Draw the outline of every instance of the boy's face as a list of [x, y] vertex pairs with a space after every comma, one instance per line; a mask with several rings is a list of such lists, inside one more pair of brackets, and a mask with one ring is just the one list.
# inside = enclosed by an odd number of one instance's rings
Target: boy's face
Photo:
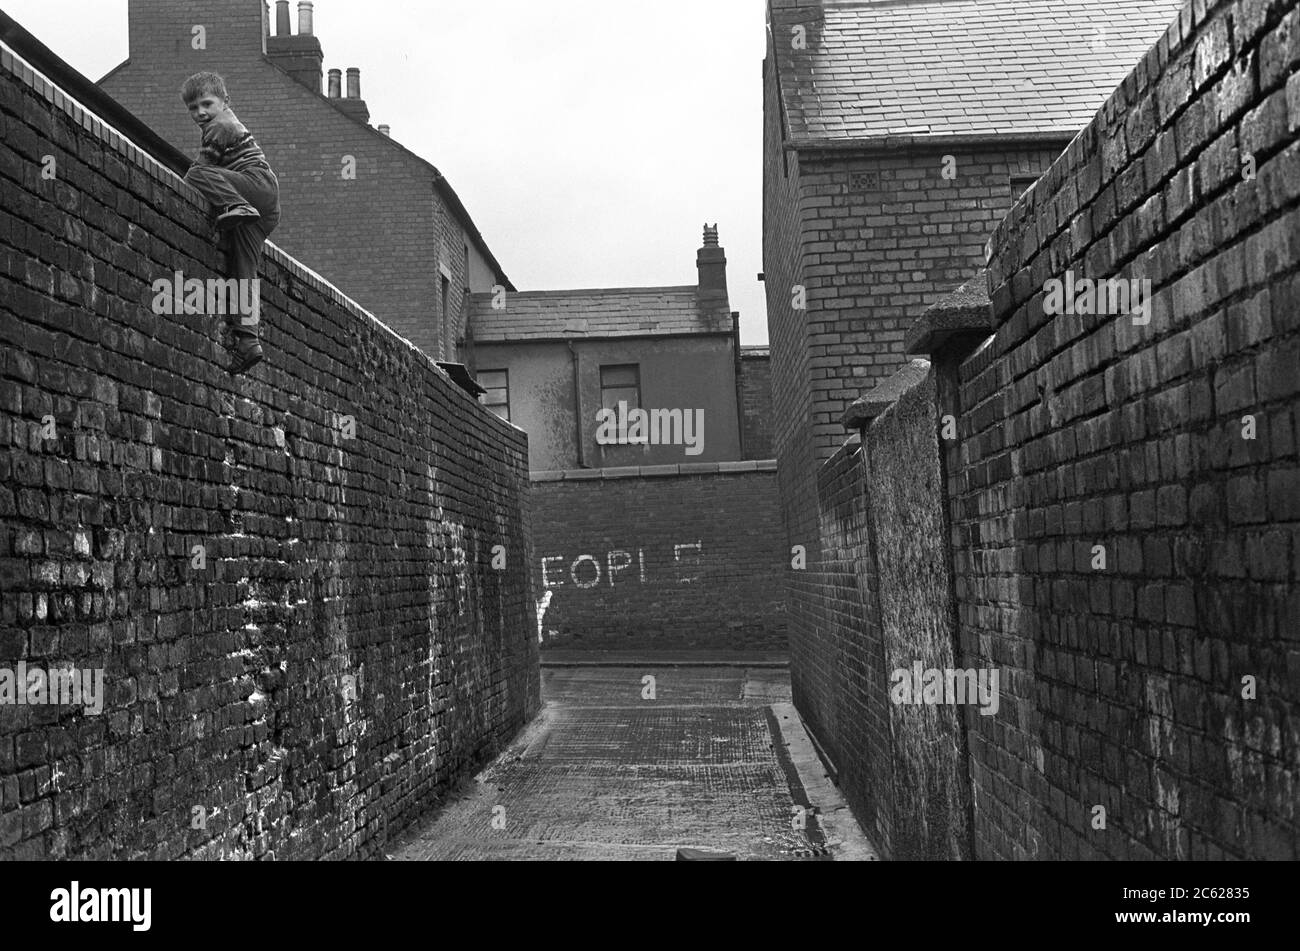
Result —
[[228, 101], [211, 92], [204, 92], [198, 98], [191, 100], [187, 104], [192, 120], [197, 124], [204, 126], [212, 119], [224, 112], [228, 107]]

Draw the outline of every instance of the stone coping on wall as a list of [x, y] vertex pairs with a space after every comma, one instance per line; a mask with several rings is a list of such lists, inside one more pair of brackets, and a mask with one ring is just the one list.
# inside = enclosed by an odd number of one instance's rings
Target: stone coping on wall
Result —
[[904, 345], [905, 352], [910, 355], [931, 355], [954, 336], [969, 334], [987, 335], [993, 331], [992, 307], [988, 291], [988, 271], [981, 269], [957, 289], [927, 308], [909, 328], [905, 336]]
[[924, 379], [931, 366], [929, 359], [919, 357], [913, 359], [859, 397], [842, 415], [841, 422], [847, 429], [858, 429], [882, 413], [902, 395]]
[[530, 482], [585, 481], [661, 477], [677, 477], [719, 474], [739, 474], [751, 472], [776, 472], [778, 462], [774, 459], [735, 462], [691, 463], [665, 465], [556, 470], [538, 470], [530, 473]]
[[[125, 161], [185, 198], [206, 214], [207, 204], [200, 194], [172, 170], [72, 96], [97, 88], [86, 78], [86, 90], [71, 88], [78, 84], [69, 81], [63, 86], [57, 85], [25, 59], [23, 53], [0, 40], [0, 70], [9, 73], [56, 108], [71, 117], [74, 123], [123, 157]], [[450, 380], [450, 376], [433, 358], [394, 330], [315, 271], [268, 240], [264, 247], [266, 261], [278, 265], [360, 321], [373, 323], [417, 354], [437, 373]], [[80, 75], [68, 66], [68, 78]], [[465, 394], [466, 398], [481, 406], [477, 399]], [[456, 384], [453, 389], [460, 394], [465, 391]]]

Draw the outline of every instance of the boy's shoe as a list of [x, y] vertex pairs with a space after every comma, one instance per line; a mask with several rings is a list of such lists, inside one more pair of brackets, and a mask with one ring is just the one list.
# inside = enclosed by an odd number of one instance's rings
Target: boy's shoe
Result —
[[258, 219], [262, 215], [252, 206], [247, 204], [230, 206], [216, 218], [216, 227], [222, 231], [230, 229], [246, 221]]
[[230, 369], [231, 375], [238, 375], [245, 372], [262, 361], [264, 357], [263, 349], [258, 341], [253, 341], [249, 343], [241, 343], [237, 345]]

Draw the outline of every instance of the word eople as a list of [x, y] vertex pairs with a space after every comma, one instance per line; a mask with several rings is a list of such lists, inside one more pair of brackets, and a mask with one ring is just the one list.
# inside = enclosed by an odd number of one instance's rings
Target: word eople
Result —
[[[552, 589], [570, 582], [578, 588], [589, 589], [598, 587], [604, 579], [611, 588], [619, 577], [626, 581], [636, 578], [642, 585], [649, 582], [644, 548], [636, 548], [634, 553], [629, 549], [616, 549], [607, 551], [603, 558], [588, 554], [580, 554], [570, 562], [565, 554], [541, 558], [542, 584], [543, 589]], [[680, 583], [692, 583], [699, 580], [700, 558], [702, 551], [702, 541], [673, 545], [673, 564], [676, 575], [675, 580]], [[563, 565], [568, 561], [567, 582]], [[635, 566], [635, 571], [629, 575], [622, 575]]]

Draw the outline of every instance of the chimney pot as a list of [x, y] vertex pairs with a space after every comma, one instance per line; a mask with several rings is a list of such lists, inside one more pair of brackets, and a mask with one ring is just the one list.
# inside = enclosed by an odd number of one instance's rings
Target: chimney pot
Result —
[[341, 97], [341, 80], [342, 74], [340, 69], [335, 68], [328, 71], [328, 97], [336, 99]]
[[718, 227], [716, 223], [711, 226], [706, 223], [703, 229], [703, 243], [704, 247], [719, 247]]
[[291, 35], [292, 31], [290, 17], [290, 0], [277, 0], [276, 5], [276, 36], [282, 37]]
[[382, 134], [386, 136], [390, 136], [391, 130], [390, 125], [386, 124], [380, 124], [378, 127], [378, 131]]
[[347, 98], [352, 99], [357, 99], [361, 98], [360, 87], [360, 72], [359, 68], [348, 68], [346, 72], [347, 78]]
[[298, 5], [298, 29], [299, 35], [314, 35], [313, 10], [313, 3], [308, 0], [301, 0]]

